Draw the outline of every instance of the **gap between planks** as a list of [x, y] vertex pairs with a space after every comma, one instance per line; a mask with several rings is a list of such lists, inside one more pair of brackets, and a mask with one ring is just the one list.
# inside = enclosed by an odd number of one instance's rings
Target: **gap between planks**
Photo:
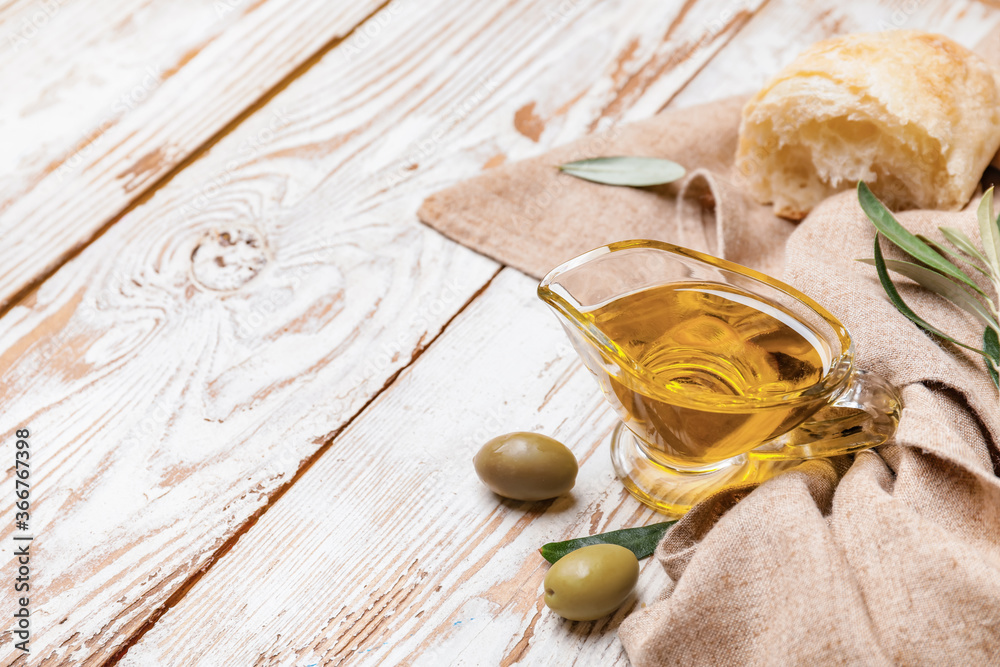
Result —
[[266, 503], [249, 517], [219, 548], [208, 560], [206, 565], [187, 578], [162, 606], [153, 611], [149, 619], [135, 632], [128, 639], [114, 655], [105, 663], [106, 667], [117, 665], [134, 645], [151, 629], [168, 610], [177, 605], [208, 571], [224, 558], [242, 536], [252, 529], [266, 512], [281, 499], [288, 490], [321, 458], [333, 447], [338, 437], [348, 428], [368, 409], [370, 405], [392, 386], [403, 372], [412, 366], [426, 350], [438, 340], [461, 314], [488, 289], [499, 274], [508, 267], [501, 264], [483, 285], [452, 314], [439, 331], [425, 344], [419, 345], [411, 354], [409, 361], [388, 378], [385, 382], [356, 412], [346, 419], [300, 467], [290, 479], [269, 496]]
[[212, 148], [294, 82], [305, 74], [331, 51], [354, 35], [356, 31], [385, 9], [393, 0], [383, 0], [378, 6], [342, 35], [336, 35], [246, 107], [242, 111], [194, 149], [173, 167], [146, 188], [140, 190], [121, 210], [102, 225], [87, 239], [66, 251], [49, 267], [43, 270], [22, 288], [11, 296], [6, 302], [0, 301], [0, 320], [40, 287], [66, 264], [72, 260], [102, 236], [125, 216], [147, 202], [176, 176], [198, 160]]
[[743, 10], [745, 15], [741, 17], [742, 20], [735, 22], [736, 28], [729, 33], [723, 40], [721, 45], [712, 56], [704, 61], [693, 73], [669, 98], [659, 109], [657, 113], [663, 112], [672, 104], [674, 100], [686, 90], [691, 83], [697, 79], [699, 74], [706, 69], [710, 63], [712, 63], [719, 54], [725, 50], [729, 43], [746, 29], [753, 17], [761, 13], [767, 6], [771, 0], [762, 0], [761, 4], [755, 9], [750, 11]]

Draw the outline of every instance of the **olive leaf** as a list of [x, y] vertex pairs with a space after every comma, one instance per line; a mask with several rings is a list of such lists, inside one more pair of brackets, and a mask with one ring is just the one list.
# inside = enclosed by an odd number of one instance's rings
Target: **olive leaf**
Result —
[[647, 157], [602, 157], [576, 161], [560, 165], [560, 170], [575, 177], [594, 182], [611, 185], [641, 187], [665, 184], [678, 180], [684, 176], [686, 172], [682, 166], [666, 159]]
[[638, 560], [647, 557], [653, 553], [658, 543], [666, 532], [677, 521], [668, 521], [641, 527], [623, 529], [600, 534], [573, 539], [561, 542], [548, 543], [542, 546], [539, 550], [542, 556], [550, 563], [554, 563], [567, 554], [583, 547], [598, 544], [615, 544], [626, 548], [632, 551]]
[[991, 328], [987, 328], [984, 332], [984, 348], [988, 358], [987, 369], [994, 384], [1000, 389], [1000, 374], [998, 374], [998, 367], [1000, 367], [1000, 340], [996, 331]]
[[980, 236], [985, 256], [995, 274], [1000, 274], [1000, 230], [997, 226], [995, 217], [993, 215], [993, 188], [991, 187], [984, 195], [977, 210], [977, 214], [980, 230]]
[[978, 353], [988, 358], [985, 351], [972, 347], [954, 339], [924, 320], [911, 309], [905, 302], [890, 279], [885, 261], [881, 251], [879, 239], [880, 234], [876, 234], [874, 245], [874, 262], [879, 279], [882, 285], [894, 306], [905, 316], [919, 327], [930, 333], [962, 347]]
[[[971, 239], [963, 232], [957, 228], [949, 227], [938, 227], [944, 237], [962, 252], [981, 263], [984, 266], [989, 267], [989, 263], [987, 259], [975, 246]], [[988, 272], [981, 269], [980, 270], [988, 274]]]
[[[943, 255], [946, 255], [954, 259], [965, 262], [987, 277], [991, 275], [988, 270], [983, 268], [969, 257], [964, 254], [954, 251], [942, 244], [921, 234], [916, 234], [917, 238], [930, 246]], [[985, 258], [983, 258], [983, 265], [987, 264]], [[943, 230], [943, 228], [938, 229]]]
[[[970, 292], [959, 284], [940, 274], [914, 263], [889, 259], [884, 261], [887, 268], [903, 275], [913, 280], [925, 288], [934, 292], [947, 299], [960, 308], [973, 315], [985, 326], [1000, 330], [1000, 325], [987, 308]], [[860, 262], [875, 265], [876, 261], [872, 259], [861, 259]]]
[[[954, 277], [985, 296], [985, 292], [960, 269], [904, 228], [875, 196], [864, 182], [860, 181], [858, 185], [858, 196], [861, 207], [877, 229], [898, 247], [919, 261], [943, 274]], [[1000, 241], [1000, 230], [996, 232]]]

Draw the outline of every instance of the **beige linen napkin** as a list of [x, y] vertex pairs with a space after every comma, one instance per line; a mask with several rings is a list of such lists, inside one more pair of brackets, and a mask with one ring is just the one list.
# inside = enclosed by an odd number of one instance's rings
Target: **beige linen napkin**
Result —
[[[872, 256], [873, 229], [851, 191], [829, 198], [798, 225], [776, 218], [741, 192], [733, 166], [741, 99], [674, 111], [563, 147], [539, 158], [500, 167], [428, 198], [419, 213], [422, 220], [446, 235], [536, 277], [577, 254], [609, 242], [633, 238], [658, 239], [706, 251], [780, 277], [823, 304], [854, 333], [857, 366], [877, 372], [901, 388], [905, 409], [893, 443], [858, 455], [851, 461], [811, 461], [754, 489], [730, 490], [700, 503], [668, 533], [655, 554], [676, 584], [654, 605], [633, 611], [620, 628], [620, 637], [634, 665], [1000, 665], [1000, 417], [997, 394], [978, 356], [929, 338], [898, 313], [885, 297], [872, 268], [853, 259]], [[560, 162], [601, 155], [665, 156], [695, 170], [680, 184], [645, 190], [610, 187], [584, 182], [557, 172]], [[978, 343], [983, 329], [942, 300], [912, 285], [901, 292], [916, 310], [967, 342]], [[912, 231], [936, 236], [937, 226], [954, 225], [977, 237], [974, 210], [957, 213], [910, 211], [897, 216]], [[1000, 55], [999, 34], [981, 52]]]

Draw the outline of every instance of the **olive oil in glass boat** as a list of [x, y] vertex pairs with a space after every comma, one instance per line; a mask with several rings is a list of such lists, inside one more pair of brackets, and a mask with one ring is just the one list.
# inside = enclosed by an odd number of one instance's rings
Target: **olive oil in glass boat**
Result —
[[679, 517], [698, 500], [728, 486], [760, 482], [807, 459], [854, 452], [886, 442], [899, 420], [900, 400], [895, 390], [878, 376], [854, 370], [850, 335], [842, 324], [805, 295], [765, 275], [701, 253], [653, 241], [627, 241], [599, 248], [556, 268], [539, 285], [539, 295], [554, 309], [580, 355], [622, 420], [612, 439], [612, 456], [618, 476], [633, 495], [661, 512]]

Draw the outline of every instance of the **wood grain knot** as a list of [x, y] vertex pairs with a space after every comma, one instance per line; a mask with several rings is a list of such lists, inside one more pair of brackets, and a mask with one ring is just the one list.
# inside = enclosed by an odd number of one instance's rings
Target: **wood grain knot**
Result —
[[226, 292], [236, 290], [248, 282], [262, 270], [269, 260], [269, 250], [264, 236], [256, 229], [245, 227], [230, 227], [210, 230], [198, 243], [191, 254], [193, 280], [197, 285], [209, 290]]

